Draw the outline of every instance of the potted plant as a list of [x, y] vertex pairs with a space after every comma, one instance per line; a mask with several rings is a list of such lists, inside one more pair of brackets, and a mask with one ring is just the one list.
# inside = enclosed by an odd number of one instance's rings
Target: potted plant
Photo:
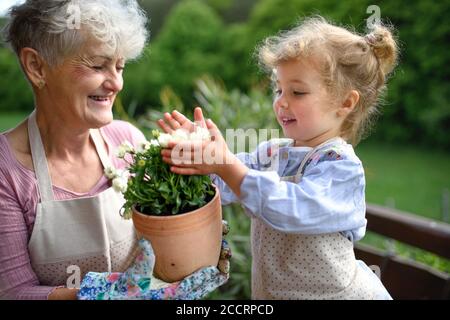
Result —
[[122, 192], [126, 201], [121, 211], [121, 215], [127, 219], [132, 218], [137, 234], [149, 240], [152, 245], [156, 257], [154, 273], [157, 277], [166, 282], [174, 282], [182, 279], [200, 268], [212, 265], [217, 265], [221, 249], [222, 233], [222, 217], [220, 197], [219, 192], [208, 176], [188, 176], [176, 174], [170, 171], [169, 165], [162, 161], [161, 150], [171, 140], [179, 141], [184, 140], [209, 139], [209, 131], [198, 127], [194, 133], [187, 133], [181, 129], [176, 131], [171, 135], [160, 132], [156, 130], [152, 132], [154, 140], [142, 142], [136, 149], [127, 141], [118, 148], [117, 155], [129, 164], [126, 170], [117, 170], [109, 167], [105, 171], [106, 176], [112, 180], [113, 187], [118, 191]]

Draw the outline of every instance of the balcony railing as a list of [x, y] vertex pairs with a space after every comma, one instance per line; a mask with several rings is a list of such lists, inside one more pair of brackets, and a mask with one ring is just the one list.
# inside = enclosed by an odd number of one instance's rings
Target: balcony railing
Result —
[[[381, 280], [394, 299], [450, 299], [450, 275], [420, 263], [362, 244], [356, 244], [355, 251], [357, 258], [363, 260], [369, 265], [375, 265], [380, 268]], [[415, 247], [426, 250], [444, 258], [450, 259], [450, 225], [404, 212], [375, 205], [367, 204], [367, 214], [368, 223], [367, 229], [378, 234], [391, 238]]]

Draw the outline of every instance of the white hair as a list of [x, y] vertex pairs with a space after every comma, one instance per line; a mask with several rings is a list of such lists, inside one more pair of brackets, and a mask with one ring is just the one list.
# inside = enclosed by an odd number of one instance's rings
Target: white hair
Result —
[[9, 13], [10, 19], [5, 28], [6, 41], [10, 43], [18, 56], [24, 47], [30, 47], [34, 49], [51, 65], [58, 65], [68, 56], [77, 52], [84, 43], [91, 39], [99, 41], [115, 54], [128, 60], [136, 59], [142, 52], [147, 40], [148, 32], [146, 28], [147, 18], [144, 12], [139, 6], [136, 0], [27, 0], [24, 4], [12, 7]]

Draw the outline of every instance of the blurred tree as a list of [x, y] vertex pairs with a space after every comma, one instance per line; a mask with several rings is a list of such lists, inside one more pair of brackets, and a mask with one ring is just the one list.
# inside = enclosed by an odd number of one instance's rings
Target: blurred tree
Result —
[[221, 12], [225, 10], [230, 8], [231, 6], [235, 1], [236, 0], [202, 0], [203, 2], [209, 6], [214, 10]]
[[224, 79], [228, 87], [232, 87], [236, 86], [243, 90], [246, 90], [256, 83], [267, 79], [258, 68], [255, 53], [255, 49], [265, 37], [276, 34], [281, 30], [285, 30], [292, 27], [303, 17], [318, 14], [331, 13], [323, 15], [328, 18], [333, 18], [337, 21], [351, 23], [355, 20], [363, 24], [365, 11], [357, 9], [365, 8], [359, 0], [351, 0], [352, 3], [346, 5], [341, 2], [327, 1], [318, 2], [311, 0], [293, 0], [289, 1], [277, 0], [262, 0], [257, 2], [250, 13], [249, 20], [245, 23], [239, 23], [233, 24], [226, 29], [225, 32], [223, 55], [232, 62], [224, 72]]
[[[380, 118], [369, 140], [381, 140], [391, 142], [411, 142], [437, 146], [448, 150], [450, 146], [450, 90], [449, 85], [450, 69], [446, 67], [449, 63], [450, 56], [445, 52], [449, 51], [450, 25], [445, 20], [450, 10], [450, 1], [432, 3], [427, 0], [418, 0], [413, 3], [360, 0], [352, 0], [337, 2], [330, 0], [317, 1], [309, 0], [263, 0], [257, 1], [243, 0], [247, 5], [255, 3], [247, 21], [222, 25], [217, 35], [220, 39], [216, 43], [214, 60], [209, 66], [204, 65], [202, 71], [223, 79], [228, 88], [239, 88], [246, 91], [266, 78], [258, 69], [254, 55], [256, 46], [266, 37], [294, 26], [301, 18], [315, 14], [319, 14], [341, 25], [349, 26], [362, 34], [366, 31], [366, 19], [371, 15], [366, 12], [368, 6], [374, 4], [380, 7], [383, 21], [394, 24], [401, 48], [400, 64], [388, 84], [388, 91]], [[150, 88], [162, 89], [164, 83], [171, 84], [175, 81], [165, 77], [168, 73], [154, 72], [153, 76], [143, 75], [142, 79], [149, 78]], [[152, 49], [153, 67], [160, 70], [171, 70], [167, 67], [157, 68], [159, 64], [171, 63], [169, 59], [159, 58], [158, 43], [154, 43]], [[215, 11], [223, 16], [228, 12], [238, 13], [241, 3], [234, 1], [225, 9], [215, 6]], [[189, 81], [193, 83], [194, 77], [200, 72], [188, 72], [183, 80], [185, 89]], [[182, 96], [183, 101], [191, 100], [191, 93], [187, 90], [178, 93], [178, 87], [174, 85], [174, 91]], [[157, 102], [159, 98], [156, 90], [152, 101]], [[169, 46], [165, 46], [164, 56], [170, 51]], [[217, 69], [219, 62], [224, 67]], [[229, 16], [226, 21], [234, 21]]]
[[[160, 31], [169, 13], [174, 6], [184, 0], [138, 0], [138, 2], [142, 8], [146, 11], [150, 21], [149, 28], [151, 30], [152, 38], [156, 37]], [[223, 17], [229, 18], [230, 19], [225, 21], [236, 21], [236, 18], [243, 20], [247, 17], [250, 10], [253, 5], [257, 0], [198, 0], [203, 2]]]
[[387, 16], [398, 31], [398, 36], [401, 46], [401, 57], [398, 69], [389, 86], [388, 104], [378, 127], [377, 136], [389, 141], [406, 141], [437, 146], [450, 150], [450, 67], [450, 57], [447, 53], [450, 49], [450, 26], [446, 19], [450, 11], [450, 1], [445, 1], [433, 3], [423, 0], [414, 2], [414, 5], [404, 5], [400, 2], [387, 2], [380, 5], [382, 16]]
[[229, 23], [238, 22], [245, 22], [248, 18], [253, 7], [259, 0], [233, 0], [231, 5], [227, 9], [222, 11], [221, 14], [225, 22]]
[[[350, 0], [337, 2], [332, 0], [315, 1], [311, 0], [225, 0], [138, 0], [149, 13], [152, 39], [142, 59], [128, 65], [125, 74], [125, 86], [122, 94], [124, 105], [141, 112], [148, 108], [160, 108], [160, 93], [167, 85], [179, 96], [185, 105], [192, 107], [194, 80], [205, 73], [222, 79], [227, 88], [248, 91], [255, 85], [268, 80], [258, 69], [254, 55], [256, 46], [267, 36], [292, 27], [303, 17], [318, 14], [340, 24], [353, 26], [358, 32], [365, 32], [366, 20], [371, 14], [366, 13], [368, 5], [380, 6], [382, 19], [395, 25], [401, 46], [401, 56], [400, 63], [388, 86], [388, 93], [382, 115], [371, 138], [394, 142], [415, 142], [450, 149], [450, 115], [449, 54], [450, 24], [445, 20], [450, 10], [450, 1], [434, 2], [419, 0], [412, 2], [398, 1], [394, 2], [365, 0]], [[30, 108], [32, 104], [31, 95], [21, 93], [29, 90], [13, 54], [1, 52], [0, 69], [1, 73], [0, 110], [10, 108], [12, 102], [16, 109]]]
[[[232, 88], [239, 87], [245, 89], [255, 83], [253, 74], [256, 70], [252, 57], [245, 51], [248, 47], [247, 41], [248, 35], [245, 24], [224, 25], [219, 16], [230, 10], [235, 10], [239, 7], [237, 0], [222, 1], [210, 0], [186, 0], [176, 2], [167, 18], [162, 30], [151, 41], [145, 55], [138, 62], [128, 64], [125, 73], [125, 85], [122, 97], [125, 108], [130, 105], [134, 111], [136, 106], [139, 115], [149, 108], [161, 110], [160, 99], [160, 92], [166, 91], [168, 87], [181, 97], [184, 105], [191, 107], [194, 100], [192, 94], [195, 79], [204, 74], [210, 74], [223, 79], [226, 85]], [[256, 0], [243, 0], [246, 4], [245, 15], [248, 15], [250, 8]], [[143, 5], [150, 8], [156, 0], [141, 1]], [[242, 69], [236, 68], [235, 64], [243, 65]]]
[[151, 32], [151, 37], [154, 38], [156, 37], [162, 27], [167, 16], [172, 8], [180, 0], [138, 0], [138, 2], [142, 8], [146, 11], [147, 15], [149, 18], [149, 28]]
[[204, 2], [197, 0], [187, 0], [178, 3], [170, 13], [164, 26], [157, 38], [150, 47], [150, 56], [145, 64], [141, 64], [141, 70], [127, 70], [132, 84], [136, 84], [137, 79], [131, 79], [135, 77], [147, 79], [145, 86], [152, 89], [153, 93], [137, 92], [130, 84], [130, 89], [127, 93], [130, 97], [140, 96], [149, 97], [155, 104], [159, 100], [157, 96], [164, 86], [170, 86], [176, 93], [182, 97], [186, 105], [194, 103], [192, 95], [194, 86], [193, 79], [207, 73], [220, 74], [223, 57], [219, 49], [222, 45], [222, 33], [224, 26], [219, 16], [208, 6]]
[[3, 29], [3, 28], [6, 23], [6, 19], [5, 17], [1, 17], [0, 15], [0, 30]]
[[[366, 27], [366, 20], [370, 14], [366, 13], [367, 6], [374, 4], [380, 7], [382, 20], [393, 24], [401, 45], [401, 56], [400, 63], [388, 86], [388, 93], [382, 116], [379, 120], [372, 139], [378, 139], [394, 142], [420, 142], [450, 150], [450, 83], [449, 54], [450, 25], [445, 21], [450, 9], [450, 1], [435, 3], [425, 0], [418, 0], [413, 3], [401, 1], [392, 2], [360, 0], [334, 1], [292, 0], [288, 1], [278, 0], [261, 0], [255, 6], [246, 25], [242, 29], [241, 35], [246, 37], [246, 42], [239, 42], [227, 51], [234, 56], [250, 56], [254, 51], [255, 45], [267, 36], [292, 27], [302, 17], [319, 14], [340, 24], [354, 26], [355, 31], [364, 32]], [[228, 70], [231, 80], [235, 74], [242, 74], [241, 70], [247, 70], [243, 77], [255, 75], [254, 68], [249, 68], [245, 58], [236, 60], [232, 67], [236, 70]], [[244, 85], [254, 80], [241, 78], [235, 82]]]
[[17, 60], [11, 50], [0, 47], [0, 112], [28, 111], [34, 109], [33, 98], [31, 88], [20, 68]]

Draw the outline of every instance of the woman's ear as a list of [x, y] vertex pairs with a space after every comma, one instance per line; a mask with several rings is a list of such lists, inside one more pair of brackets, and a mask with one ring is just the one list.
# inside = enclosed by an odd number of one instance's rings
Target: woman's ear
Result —
[[23, 69], [26, 75], [31, 82], [33, 86], [38, 87], [36, 88], [42, 89], [45, 85], [45, 62], [36, 50], [31, 48], [27, 47], [21, 50], [20, 55], [20, 60]]
[[360, 97], [359, 92], [355, 90], [351, 90], [348, 94], [346, 98], [343, 102], [339, 109], [338, 108], [337, 115], [340, 117], [345, 117], [352, 112], [356, 105], [359, 101]]

